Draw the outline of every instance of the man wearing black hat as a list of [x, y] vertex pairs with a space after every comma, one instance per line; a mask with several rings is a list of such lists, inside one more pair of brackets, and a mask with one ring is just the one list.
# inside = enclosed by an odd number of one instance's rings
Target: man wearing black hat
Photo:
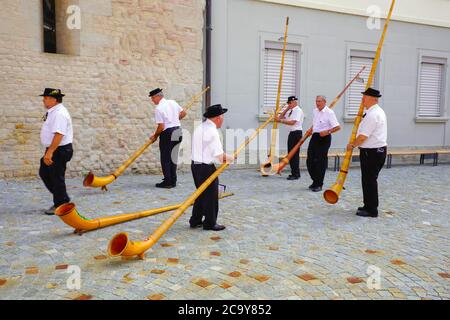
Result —
[[378, 176], [386, 160], [387, 150], [387, 120], [384, 110], [378, 104], [378, 100], [382, 96], [378, 90], [370, 88], [363, 93], [363, 98], [362, 102], [366, 110], [357, 132], [357, 136], [355, 141], [346, 147], [350, 150], [359, 147], [360, 151], [360, 158], [362, 177], [362, 182], [364, 206], [357, 209], [357, 215], [363, 217], [377, 217], [379, 201], [378, 196], [378, 186], [377, 182]]
[[186, 116], [186, 113], [180, 105], [174, 100], [166, 100], [162, 91], [162, 89], [158, 88], [149, 92], [149, 97], [156, 106], [155, 113], [155, 121], [158, 125], [155, 132], [151, 138], [155, 141], [159, 138], [160, 156], [161, 164], [164, 177], [163, 182], [156, 184], [156, 188], [164, 188], [168, 189], [176, 187], [177, 179], [177, 168], [179, 145], [182, 140], [182, 132], [180, 126], [180, 120]]
[[66, 165], [71, 159], [73, 155], [73, 150], [72, 146], [73, 138], [73, 134], [72, 121], [69, 113], [62, 103], [64, 95], [60, 89], [46, 88], [42, 95], [44, 107], [48, 110], [43, 119], [44, 123], [41, 130], [40, 136], [42, 145], [46, 147], [45, 155], [41, 160], [39, 174], [48, 190], [53, 194], [53, 206], [45, 212], [48, 215], [53, 215], [56, 208], [61, 205], [71, 201], [66, 190], [65, 177]]
[[[289, 127], [288, 146], [288, 151], [289, 153], [302, 138], [302, 129], [304, 118], [304, 114], [302, 110], [298, 105], [298, 98], [294, 96], [289, 97], [287, 102], [288, 106], [284, 109], [280, 116], [275, 116], [276, 121], [286, 125]], [[297, 153], [290, 159], [291, 175], [286, 179], [291, 180], [298, 180], [300, 177], [300, 148]]]
[[[222, 126], [224, 119], [224, 114], [228, 111], [219, 104], [209, 107], [204, 115], [206, 119], [202, 124], [195, 129], [192, 140], [192, 161], [191, 168], [196, 188], [199, 188], [216, 170], [214, 163], [232, 162], [234, 158], [224, 152], [218, 130]], [[191, 228], [203, 227], [204, 230], [220, 231], [225, 229], [225, 226], [217, 224], [217, 218], [219, 210], [219, 181], [218, 177], [195, 201], [190, 222]], [[203, 216], [205, 217], [202, 223]]]

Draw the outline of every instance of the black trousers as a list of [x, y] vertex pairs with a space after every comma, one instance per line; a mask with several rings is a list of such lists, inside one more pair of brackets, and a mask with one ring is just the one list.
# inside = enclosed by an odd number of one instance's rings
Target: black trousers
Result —
[[322, 138], [319, 133], [314, 133], [309, 144], [307, 156], [307, 165], [308, 171], [310, 176], [313, 181], [313, 185], [317, 187], [322, 187], [326, 171], [328, 167], [328, 152], [331, 145], [332, 138], [330, 134]]
[[165, 183], [173, 185], [177, 184], [177, 173], [176, 175], [177, 168], [179, 148], [182, 141], [182, 132], [180, 127], [174, 127], [165, 130], [161, 133], [159, 142], [160, 152], [160, 159]]
[[379, 173], [383, 167], [385, 163], [387, 154], [387, 147], [370, 149], [364, 148], [360, 148], [360, 158], [362, 177], [362, 184], [364, 203], [364, 208], [369, 212], [374, 214], [378, 213], [378, 207], [379, 203], [378, 194], [378, 185], [377, 181]]
[[[213, 182], [202, 194], [195, 202], [190, 220], [190, 225], [196, 225], [202, 223], [202, 217], [205, 217], [203, 224], [206, 227], [212, 227], [216, 225], [219, 208], [219, 201], [218, 197], [219, 193], [219, 180], [217, 177]], [[191, 168], [196, 188], [197, 188], [213, 174], [216, 170], [215, 164], [202, 164], [192, 163]]]
[[53, 164], [49, 166], [45, 165], [43, 158], [41, 158], [40, 163], [39, 175], [47, 188], [53, 195], [53, 201], [55, 208], [63, 204], [70, 202], [70, 199], [67, 193], [66, 188], [65, 180], [66, 164], [72, 159], [73, 153], [73, 148], [71, 143], [67, 145], [58, 147], [55, 151], [52, 158]]
[[[290, 161], [291, 173], [291, 175], [296, 177], [300, 177], [300, 148], [295, 154]], [[289, 153], [302, 138], [302, 132], [303, 131], [299, 130], [297, 131], [293, 131], [289, 133], [288, 140], [288, 151]]]

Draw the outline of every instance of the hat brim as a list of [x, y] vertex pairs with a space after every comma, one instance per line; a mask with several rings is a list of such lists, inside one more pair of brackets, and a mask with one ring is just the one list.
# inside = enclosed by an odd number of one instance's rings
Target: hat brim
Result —
[[219, 113], [217, 114], [210, 113], [208, 112], [204, 113], [203, 117], [208, 118], [213, 118], [224, 114], [229, 110], [225, 108]]
[[42, 94], [38, 96], [45, 97], [46, 97], [46, 96], [55, 98], [64, 97], [65, 95], [66, 94], [54, 95], [50, 95]]
[[382, 97], [381, 93], [380, 95], [372, 95], [368, 94], [365, 92], [361, 92], [361, 94], [365, 96], [369, 96], [378, 98]]

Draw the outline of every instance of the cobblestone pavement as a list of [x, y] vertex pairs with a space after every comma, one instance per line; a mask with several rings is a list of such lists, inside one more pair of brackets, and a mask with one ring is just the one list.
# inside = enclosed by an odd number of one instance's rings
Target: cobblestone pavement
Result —
[[[450, 166], [442, 165], [437, 167], [425, 166], [397, 167], [383, 170], [380, 177], [381, 193], [381, 213], [378, 219], [357, 218], [355, 211], [361, 204], [360, 169], [351, 170], [339, 203], [334, 206], [324, 203], [322, 195], [308, 191], [309, 179], [304, 170], [300, 181], [286, 181], [284, 177], [261, 178], [255, 170], [230, 170], [221, 175], [221, 180], [236, 196], [222, 200], [219, 221], [228, 227], [225, 231], [218, 233], [189, 229], [188, 222], [191, 210], [187, 211], [148, 253], [145, 260], [112, 258], [105, 256], [108, 242], [116, 232], [127, 231], [133, 240], [142, 240], [160, 225], [168, 213], [107, 228], [78, 236], [58, 218], [43, 215], [41, 211], [51, 205], [49, 195], [39, 180], [13, 182], [0, 180], [0, 299], [450, 299], [450, 254], [449, 250]], [[142, 210], [181, 202], [194, 190], [191, 174], [181, 174], [178, 189], [156, 190], [153, 185], [161, 179], [157, 176], [124, 176], [110, 186], [109, 192], [82, 188], [81, 179], [68, 180], [70, 195], [82, 214], [90, 218]], [[70, 275], [67, 268], [73, 265], [81, 267], [81, 289], [69, 290], [66, 283]], [[337, 173], [328, 171], [326, 186], [334, 182]], [[367, 282], [376, 284], [378, 272], [381, 280], [379, 289], [368, 286]]]

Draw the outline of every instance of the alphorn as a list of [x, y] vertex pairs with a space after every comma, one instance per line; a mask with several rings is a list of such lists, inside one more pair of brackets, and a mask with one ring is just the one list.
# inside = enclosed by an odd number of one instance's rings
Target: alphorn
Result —
[[[106, 186], [112, 183], [146, 150], [149, 146], [153, 144], [156, 140], [150, 139], [141, 147], [127, 160], [113, 173], [107, 176], [102, 177], [98, 177], [94, 175], [92, 171], [88, 173], [83, 182], [83, 185], [86, 187], [101, 188], [106, 191], [107, 187]], [[200, 93], [192, 98], [188, 105], [184, 108], [185, 112], [192, 108], [192, 107], [211, 87], [207, 87]]]
[[[277, 174], [281, 174], [281, 172], [290, 161], [293, 157], [298, 151], [307, 139], [312, 135], [313, 127], [311, 127], [305, 134], [303, 137], [294, 147], [289, 153], [289, 154], [281, 159], [280, 163], [272, 165], [274, 170]], [[336, 105], [348, 89], [356, 80], [361, 79], [360, 74], [364, 71], [366, 67], [364, 66], [349, 83], [345, 87], [339, 94], [332, 102], [329, 107], [331, 110]]]
[[[74, 203], [68, 203], [60, 206], [55, 210], [55, 214], [66, 224], [75, 229], [73, 233], [81, 235], [86, 232], [92, 231], [114, 225], [155, 215], [166, 212], [175, 210], [179, 208], [181, 204], [163, 207], [139, 212], [123, 214], [93, 219], [88, 219], [79, 213]], [[218, 198], [221, 199], [228, 197], [233, 196], [233, 193], [223, 193]]]
[[[273, 126], [271, 133], [271, 144], [268, 157], [268, 162], [264, 163], [260, 166], [260, 171], [262, 175], [266, 177], [271, 173], [265, 169], [271, 168], [273, 163], [274, 155], [275, 150], [278, 131], [278, 121], [275, 120]], [[280, 105], [282, 84], [284, 68], [285, 60], [285, 55], [287, 43], [288, 30], [289, 26], [289, 17], [287, 17], [286, 20], [285, 30], [284, 37], [282, 55], [281, 62], [279, 79], [276, 106], [274, 114], [278, 114], [280, 110]]]
[[[130, 257], [137, 256], [143, 260], [145, 256], [145, 252], [153, 246], [183, 214], [187, 209], [206, 189], [229, 165], [229, 163], [224, 163], [189, 197], [185, 201], [150, 237], [142, 241], [135, 242], [130, 240], [128, 234], [124, 232], [115, 235], [110, 242], [108, 248], [108, 254], [112, 257], [116, 257], [120, 256], [125, 257]], [[260, 131], [263, 129], [273, 120], [274, 116], [273, 115], [263, 124], [235, 151], [234, 155], [235, 159], [241, 151], [255, 138], [259, 135]]]
[[[335, 204], [339, 201], [339, 197], [342, 190], [348, 174], [348, 171], [353, 152], [353, 150], [347, 150], [344, 159], [343, 164], [336, 180], [335, 184], [325, 191], [323, 195], [326, 201], [331, 204]], [[380, 40], [378, 46], [375, 57], [367, 84], [366, 89], [370, 88], [372, 84], [377, 68], [385, 38], [390, 20], [392, 16], [393, 11], [395, 4], [395, 0], [393, 0], [385, 23], [383, 32]], [[364, 110], [364, 106], [362, 102], [361, 102], [358, 114], [355, 120], [351, 136], [349, 142], [350, 144], [354, 143]]]

